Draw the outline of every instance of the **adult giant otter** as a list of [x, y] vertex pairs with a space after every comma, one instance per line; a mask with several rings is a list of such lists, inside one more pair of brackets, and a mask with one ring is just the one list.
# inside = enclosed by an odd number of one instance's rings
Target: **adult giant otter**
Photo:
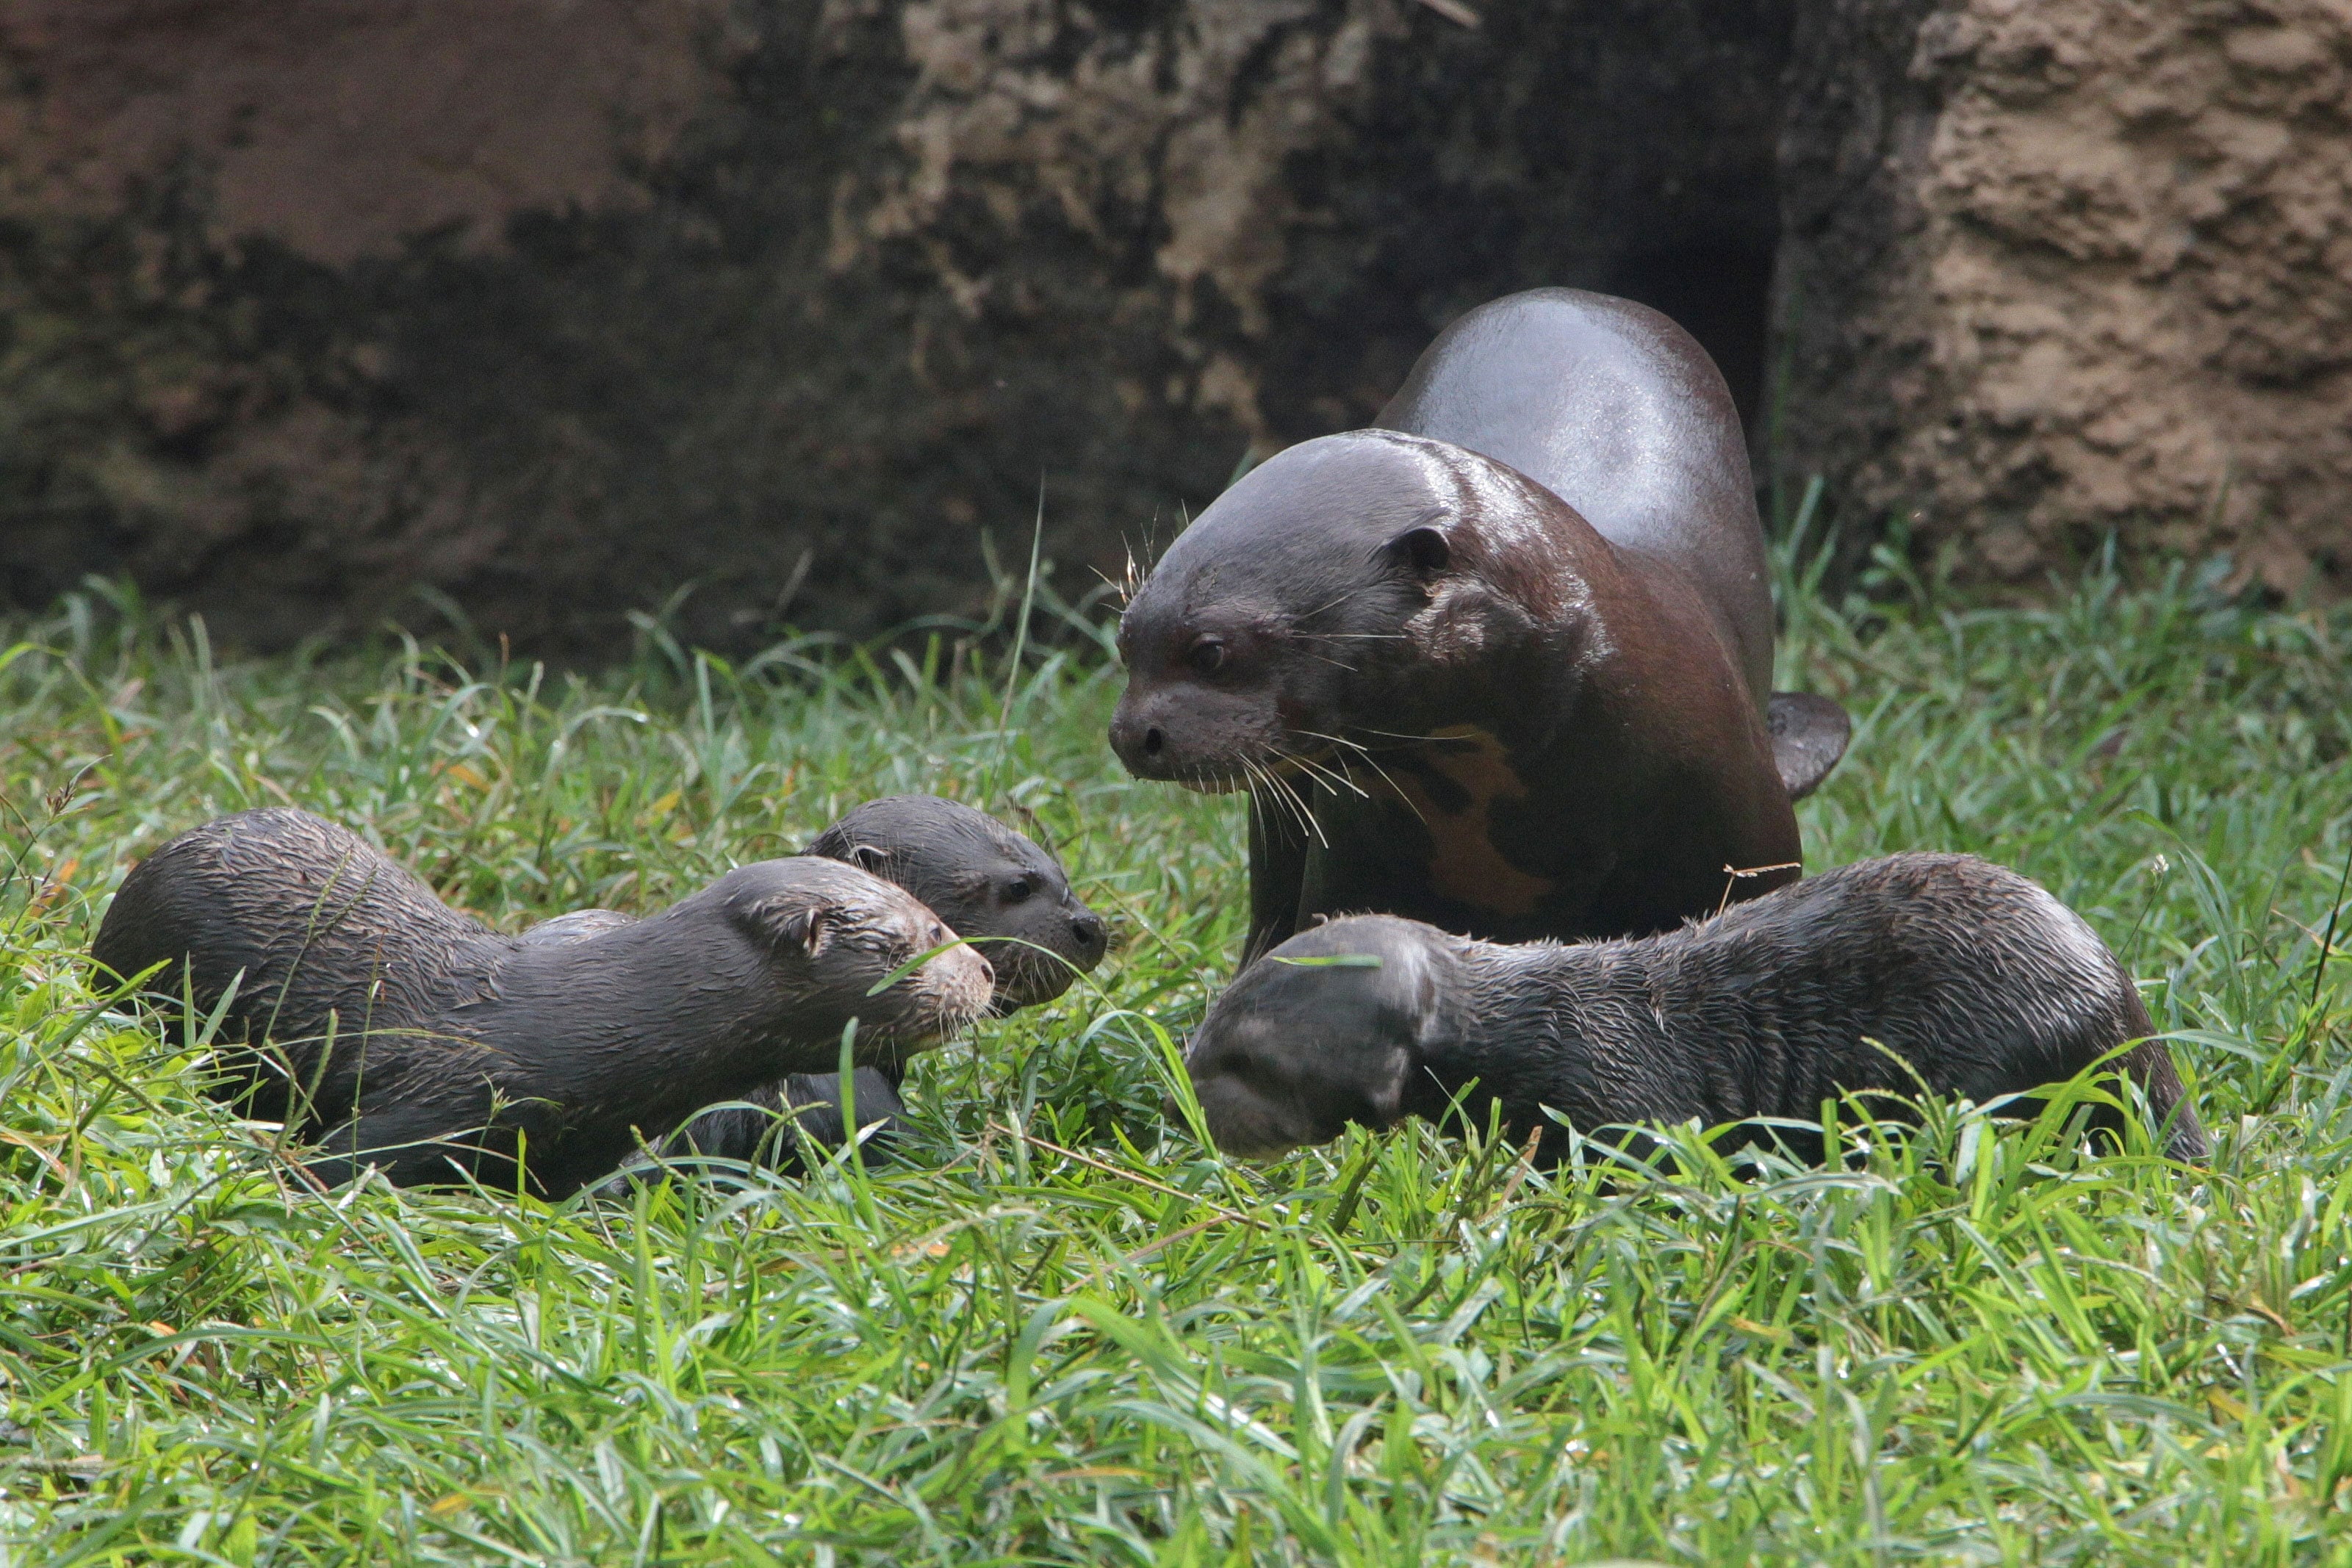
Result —
[[935, 914], [900, 888], [838, 861], [803, 857], [745, 865], [659, 915], [560, 941], [503, 936], [450, 910], [419, 880], [348, 830], [298, 810], [259, 809], [216, 820], [169, 842], [126, 877], [101, 926], [92, 956], [123, 979], [155, 971], [143, 984], [169, 1007], [184, 995], [202, 1017], [219, 1010], [231, 1059], [223, 1091], [329, 1147], [315, 1172], [340, 1182], [375, 1163], [397, 1184], [446, 1180], [457, 1171], [559, 1198], [613, 1171], [643, 1135], [676, 1126], [700, 1107], [833, 1062], [853, 1016], [859, 1061], [892, 1060], [952, 1035], [988, 1006], [992, 972], [977, 952], [951, 944], [876, 994], [882, 981], [953, 937]]
[[1110, 728], [1114, 748], [1132, 773], [1211, 790], [1250, 790], [1251, 953], [1327, 914], [1374, 909], [1497, 940], [1651, 932], [1793, 879], [1800, 849], [1791, 801], [1815, 785], [1844, 748], [1846, 716], [1824, 699], [1769, 695], [1772, 621], [1764, 549], [1739, 424], [1719, 374], [1698, 345], [1664, 316], [1628, 300], [1544, 289], [1475, 310], [1438, 336], [1373, 428], [1312, 440], [1277, 454], [1236, 483], [1181, 534], [1135, 594], [1119, 628], [1129, 680]]
[[1565, 1140], [1548, 1107], [1580, 1131], [1696, 1119], [1706, 1128], [1759, 1117], [1810, 1121], [1841, 1091], [1916, 1097], [1921, 1087], [1984, 1102], [2067, 1080], [2133, 1040], [2116, 1066], [2137, 1082], [2172, 1157], [2200, 1161], [2210, 1152], [2202, 1128], [2127, 973], [2081, 918], [2023, 876], [1966, 856], [1908, 853], [1841, 868], [1665, 935], [1571, 945], [1503, 945], [1450, 936], [1424, 924], [1380, 916], [1345, 918], [1294, 937], [1245, 971], [1215, 1002], [1188, 1047], [1187, 1065], [1213, 1138], [1229, 1152], [1262, 1157], [1334, 1138], [1349, 1121], [1381, 1129], [1406, 1114], [1438, 1118], [1475, 1082], [1465, 1111], [1480, 1126], [1496, 1101], [1515, 1137], [1541, 1129], [1554, 1155]]

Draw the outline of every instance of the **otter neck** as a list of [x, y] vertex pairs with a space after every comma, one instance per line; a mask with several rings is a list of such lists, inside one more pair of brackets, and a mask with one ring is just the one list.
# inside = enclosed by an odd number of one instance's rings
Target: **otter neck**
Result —
[[499, 1000], [485, 1033], [486, 1043], [507, 1049], [529, 1078], [564, 1090], [563, 1099], [590, 1100], [634, 1121], [672, 1121], [705, 1103], [738, 1095], [789, 1071], [830, 1068], [842, 1021], [828, 1009], [789, 1008], [764, 973], [764, 958], [741, 941], [713, 944], [696, 923], [664, 915], [564, 947], [518, 950], [499, 974]]
[[1502, 944], [1463, 939], [1455, 946], [1463, 984], [1462, 1022], [1444, 1044], [1424, 1054], [1419, 1099], [1408, 1095], [1405, 1110], [1430, 1119], [1443, 1118], [1456, 1096], [1473, 1125], [1483, 1129], [1494, 1102], [1501, 1101], [1507, 1121], [1522, 1136], [1541, 1125], [1548, 1148], [1560, 1142], [1560, 1132], [1542, 1113], [1549, 1106], [1582, 1129], [1596, 1125], [1607, 1102], [1610, 1064], [1595, 1052], [1593, 1041], [1604, 1037], [1616, 1046], [1638, 1036], [1644, 1044], [1664, 1044], [1664, 1032], [1651, 1005], [1650, 974], [1635, 942]]

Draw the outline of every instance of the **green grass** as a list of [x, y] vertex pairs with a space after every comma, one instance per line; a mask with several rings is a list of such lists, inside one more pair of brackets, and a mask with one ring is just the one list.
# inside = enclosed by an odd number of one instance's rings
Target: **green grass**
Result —
[[[2352, 1071], [2343, 1048], [2348, 966], [2314, 979], [2352, 828], [2352, 615], [2247, 610], [2180, 583], [2136, 593], [2095, 574], [2039, 610], [1828, 607], [1795, 591], [1782, 674], [1844, 699], [1861, 719], [1853, 755], [1801, 814], [1815, 867], [1908, 847], [1969, 849], [2023, 868], [2085, 913], [2144, 980], [2219, 1145], [2211, 1172], [2188, 1177], [2145, 1154], [2080, 1162], [2050, 1134], [1951, 1109], [1848, 1167], [1735, 1180], [1685, 1140], [1680, 1176], [1525, 1170], [1508, 1145], [1409, 1127], [1255, 1168], [1223, 1161], [1160, 1113], [1175, 1046], [1228, 967], [1243, 925], [1236, 806], [1126, 781], [1100, 739], [1118, 679], [1088, 644], [986, 667], [948, 643], [898, 658], [803, 645], [734, 668], [646, 635], [633, 664], [589, 679], [389, 643], [373, 653], [235, 662], [100, 595], [0, 634], [6, 883], [0, 909], [0, 1533], [21, 1563], [790, 1563], [2049, 1562], [2262, 1563], [2352, 1560], [2339, 1489], [2352, 1468]], [[361, 826], [467, 909], [509, 925], [589, 902], [653, 910], [737, 861], [783, 852], [853, 802], [925, 788], [1015, 812], [1057, 846], [1122, 940], [1095, 984], [924, 1061], [912, 1159], [748, 1189], [550, 1208], [488, 1194], [304, 1192], [257, 1130], [190, 1091], [190, 1043], [105, 1008], [77, 963], [128, 861], [212, 814], [287, 799]]]

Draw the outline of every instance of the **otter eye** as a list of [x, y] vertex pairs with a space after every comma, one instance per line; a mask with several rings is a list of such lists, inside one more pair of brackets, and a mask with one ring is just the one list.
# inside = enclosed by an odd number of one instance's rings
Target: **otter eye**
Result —
[[1003, 901], [1008, 904], [1015, 904], [1024, 901], [1034, 895], [1035, 889], [1030, 879], [1025, 876], [1015, 876], [1003, 886]]
[[926, 947], [938, 947], [945, 944], [950, 939], [950, 934], [943, 926], [933, 925], [926, 934]]
[[1195, 642], [1186, 656], [1186, 662], [1198, 675], [1208, 676], [1217, 673], [1226, 663], [1227, 648], [1223, 640], [1213, 637], [1204, 637]]

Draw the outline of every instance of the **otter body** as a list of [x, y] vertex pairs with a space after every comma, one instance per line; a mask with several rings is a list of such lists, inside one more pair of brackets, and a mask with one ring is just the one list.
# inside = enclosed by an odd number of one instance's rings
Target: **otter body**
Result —
[[1713, 363], [1677, 326], [1644, 306], [1567, 289], [1519, 294], [1473, 311], [1438, 337], [1374, 428], [1308, 441], [1269, 458], [1216, 500], [1173, 544], [1129, 604], [1119, 632], [1130, 679], [1111, 726], [1112, 744], [1131, 773], [1204, 789], [1251, 791], [1251, 953], [1327, 915], [1373, 909], [1500, 941], [1649, 932], [1794, 879], [1800, 843], [1790, 802], [1814, 786], [1844, 749], [1846, 716], [1824, 699], [1770, 693], [1771, 611], [1763, 543], [1737, 416]]
[[1481, 1122], [1495, 1101], [1517, 1137], [1542, 1128], [1555, 1155], [1564, 1140], [1544, 1108], [1559, 1110], [1576, 1130], [1696, 1120], [1707, 1128], [1759, 1117], [1817, 1121], [1823, 1100], [1846, 1091], [1916, 1096], [1921, 1087], [1981, 1102], [2069, 1079], [2127, 1041], [2139, 1040], [2119, 1063], [2143, 1091], [2174, 1158], [2206, 1157], [2206, 1136], [2127, 973], [2081, 918], [2025, 877], [1967, 856], [1908, 853], [1838, 868], [1663, 936], [1576, 944], [1502, 945], [1451, 936], [1423, 924], [1375, 915], [1338, 920], [1292, 939], [1244, 972], [1215, 1002], [1188, 1049], [1187, 1064], [1213, 1136], [1229, 1152], [1259, 1157], [1333, 1138], [1348, 1121], [1382, 1128], [1408, 1114], [1436, 1118], [1475, 1080], [1467, 1114]]
[[855, 1016], [861, 1060], [891, 1060], [960, 1029], [988, 1006], [992, 971], [975, 952], [951, 946], [877, 996], [867, 993], [899, 966], [953, 935], [905, 890], [837, 861], [802, 858], [746, 865], [655, 918], [614, 924], [592, 911], [551, 936], [504, 937], [449, 910], [421, 882], [349, 831], [299, 811], [266, 809], [222, 818], [172, 841], [126, 877], [94, 944], [93, 958], [125, 979], [162, 965], [145, 986], [168, 1007], [184, 994], [205, 1016], [237, 985], [222, 1016], [226, 1041], [240, 1044], [223, 1091], [327, 1144], [315, 1172], [338, 1182], [373, 1163], [403, 1185], [467, 1172], [497, 1185], [521, 1178], [548, 1197], [560, 1197], [612, 1171], [645, 1132], [674, 1127], [700, 1106], [835, 1060], [844, 1026]]

